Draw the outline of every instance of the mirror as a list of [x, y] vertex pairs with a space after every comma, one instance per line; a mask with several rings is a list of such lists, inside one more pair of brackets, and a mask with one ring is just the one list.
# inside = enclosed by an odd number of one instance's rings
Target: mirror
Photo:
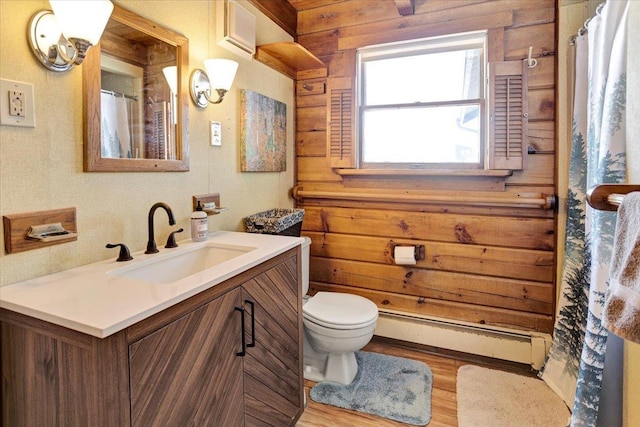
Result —
[[110, 172], [189, 171], [188, 142], [188, 39], [115, 4], [113, 12], [99, 44], [90, 49], [83, 64], [84, 158], [84, 170], [88, 172], [101, 171]]

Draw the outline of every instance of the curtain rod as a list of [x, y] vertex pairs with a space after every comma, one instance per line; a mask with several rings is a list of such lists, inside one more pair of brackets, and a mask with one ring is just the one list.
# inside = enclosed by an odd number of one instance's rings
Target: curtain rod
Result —
[[574, 46], [576, 41], [577, 36], [582, 36], [588, 32], [588, 26], [592, 19], [596, 16], [601, 14], [603, 8], [604, 8], [606, 1], [604, 1], [597, 6], [595, 15], [588, 18], [585, 21], [582, 27], [578, 30], [578, 34], [577, 35], [573, 35], [569, 38], [568, 43], [569, 45]]
[[129, 99], [131, 99], [137, 102], [138, 101], [138, 97], [114, 91], [101, 89], [101, 93], [109, 94], [116, 97], [121, 97]]

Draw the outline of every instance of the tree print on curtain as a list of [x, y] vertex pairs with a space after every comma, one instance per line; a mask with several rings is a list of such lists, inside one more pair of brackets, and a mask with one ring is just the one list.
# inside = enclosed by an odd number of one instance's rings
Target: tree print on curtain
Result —
[[615, 230], [616, 213], [590, 209], [585, 203], [587, 190], [597, 184], [626, 182], [625, 144], [626, 66], [626, 20], [628, 0], [606, 3], [588, 25], [588, 35], [582, 34], [576, 38], [576, 72], [572, 145], [569, 172], [569, 189], [567, 199], [567, 232], [560, 298], [554, 333], [554, 340], [541, 376], [553, 390], [561, 396], [572, 410], [571, 426], [596, 426], [608, 332], [601, 323]]

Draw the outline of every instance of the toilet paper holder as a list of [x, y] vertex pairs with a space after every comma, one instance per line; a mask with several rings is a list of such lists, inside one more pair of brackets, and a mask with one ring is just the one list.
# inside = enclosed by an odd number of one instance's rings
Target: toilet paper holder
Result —
[[414, 257], [416, 261], [424, 260], [426, 257], [426, 252], [425, 245], [421, 245], [399, 244], [392, 243], [389, 244], [391, 260], [395, 263], [395, 255], [394, 257], [396, 247], [414, 247]]

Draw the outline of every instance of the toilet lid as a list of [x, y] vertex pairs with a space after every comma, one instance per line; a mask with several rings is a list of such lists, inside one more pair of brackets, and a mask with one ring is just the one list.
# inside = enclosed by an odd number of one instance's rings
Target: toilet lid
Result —
[[303, 307], [303, 316], [309, 320], [322, 324], [335, 326], [336, 328], [345, 327], [350, 327], [365, 326], [377, 320], [378, 314], [378, 308], [373, 302], [361, 296], [344, 293], [328, 292], [317, 292]]

